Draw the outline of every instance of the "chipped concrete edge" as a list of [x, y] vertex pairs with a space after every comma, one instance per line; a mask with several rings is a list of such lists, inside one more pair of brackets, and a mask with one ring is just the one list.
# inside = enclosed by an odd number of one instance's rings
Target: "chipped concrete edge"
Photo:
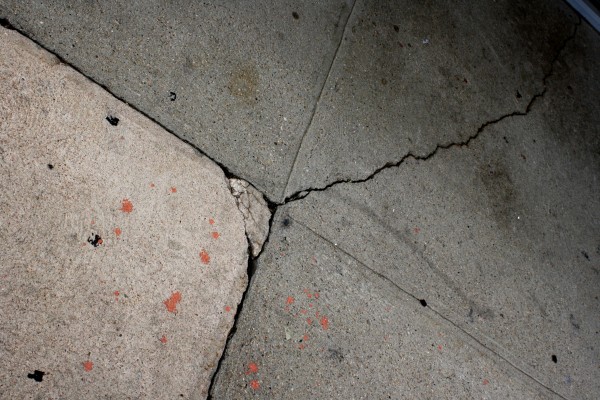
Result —
[[241, 179], [235, 178], [229, 178], [229, 186], [232, 194], [235, 198], [238, 209], [242, 215], [248, 240], [253, 258], [255, 258], [260, 254], [263, 245], [269, 234], [269, 222], [271, 217], [271, 213], [262, 193], [249, 183]]

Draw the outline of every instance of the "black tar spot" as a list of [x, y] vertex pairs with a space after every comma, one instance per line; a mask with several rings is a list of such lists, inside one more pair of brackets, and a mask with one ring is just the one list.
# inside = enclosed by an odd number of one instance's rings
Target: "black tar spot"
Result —
[[27, 377], [36, 381], [37, 382], [42, 382], [43, 378], [43, 377], [45, 374], [45, 372], [39, 370], [35, 370], [33, 374], [28, 374]]
[[101, 243], [102, 245], [102, 240], [100, 236], [97, 234], [93, 234], [92, 232], [92, 236], [91, 236], [86, 240], [95, 247], [98, 247]]
[[119, 118], [112, 116], [110, 116], [110, 115], [106, 117], [106, 119], [111, 125], [116, 126], [117, 126], [120, 120], [119, 119]]
[[169, 97], [171, 101], [175, 101], [177, 97], [176, 93], [174, 92], [169, 92]]

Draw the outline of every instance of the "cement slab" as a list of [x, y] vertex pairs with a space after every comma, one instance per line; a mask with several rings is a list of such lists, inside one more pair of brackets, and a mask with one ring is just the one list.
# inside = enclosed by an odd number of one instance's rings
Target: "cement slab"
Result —
[[[321, 236], [366, 266], [416, 297], [519, 370], [564, 398], [595, 399], [600, 391], [599, 347], [600, 315], [600, 139], [598, 133], [600, 106], [596, 101], [600, 88], [596, 75], [600, 67], [600, 43], [596, 32], [584, 23], [556, 63], [545, 94], [536, 101], [528, 115], [511, 117], [489, 126], [466, 146], [455, 146], [438, 152], [427, 160], [408, 159], [397, 168], [386, 169], [364, 184], [340, 184], [286, 205], [289, 218]], [[373, 319], [385, 320], [386, 313], [372, 311]], [[310, 253], [304, 253], [305, 268], [310, 268]], [[344, 307], [355, 307], [356, 302], [348, 299]]]
[[288, 215], [288, 205], [277, 210], [270, 238], [260, 258], [236, 326], [237, 332], [230, 341], [211, 393], [213, 399], [271, 398], [276, 399], [457, 399], [461, 398], [536, 399], [553, 398], [552, 394], [529, 378], [506, 366], [501, 360], [410, 295], [398, 288], [394, 283], [372, 271], [354, 257], [314, 231]]
[[234, 174], [247, 180], [274, 200], [280, 200], [304, 131], [309, 123], [311, 113], [340, 40], [351, 5], [349, 1], [238, 1], [216, 2], [111, 0], [100, 3], [61, 1], [48, 2], [0, 0], [0, 16], [107, 88], [113, 93], [143, 111], [229, 169]]
[[243, 220], [222, 170], [214, 163], [13, 30], [0, 29], [0, 181], [0, 398], [204, 398], [247, 282], [247, 245]]
[[561, 0], [541, 0], [522, 2], [509, 0], [483, 2], [427, 1], [358, 1], [349, 20], [345, 35], [310, 127], [304, 139], [285, 192], [286, 198], [301, 190], [324, 187], [334, 181], [363, 179], [379, 168], [399, 161], [408, 154], [427, 156], [438, 146], [465, 141], [484, 124], [514, 112], [524, 112], [531, 99], [544, 90], [544, 76], [549, 73], [553, 61], [567, 38], [573, 33], [577, 15]]

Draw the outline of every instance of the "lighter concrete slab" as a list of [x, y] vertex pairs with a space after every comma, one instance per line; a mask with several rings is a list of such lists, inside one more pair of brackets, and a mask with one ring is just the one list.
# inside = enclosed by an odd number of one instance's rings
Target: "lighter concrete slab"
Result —
[[243, 220], [221, 168], [19, 34], [2, 28], [0, 34], [0, 194], [0, 397], [14, 399], [37, 398], [204, 398], [247, 282], [247, 244]]

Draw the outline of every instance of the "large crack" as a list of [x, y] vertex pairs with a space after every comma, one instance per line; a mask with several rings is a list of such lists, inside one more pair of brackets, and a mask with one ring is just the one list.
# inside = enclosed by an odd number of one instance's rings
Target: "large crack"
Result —
[[335, 186], [342, 184], [364, 183], [373, 179], [382, 172], [388, 169], [400, 167], [407, 159], [412, 159], [420, 161], [425, 161], [430, 159], [435, 156], [438, 152], [456, 147], [468, 147], [471, 142], [476, 139], [489, 127], [499, 123], [508, 118], [519, 116], [527, 116], [531, 110], [536, 101], [544, 97], [547, 91], [547, 81], [551, 78], [554, 73], [554, 66], [569, 42], [574, 39], [582, 22], [581, 16], [574, 25], [573, 32], [564, 39], [551, 62], [548, 70], [542, 78], [542, 83], [543, 89], [538, 93], [534, 94], [528, 103], [524, 111], [517, 110], [503, 115], [499, 117], [485, 122], [471, 135], [462, 141], [443, 144], [439, 144], [431, 151], [424, 155], [420, 155], [409, 152], [395, 162], [388, 162], [376, 169], [369, 175], [363, 178], [355, 179], [343, 179], [334, 181], [322, 187], [302, 189], [285, 198], [283, 204], [303, 199], [313, 192], [320, 192], [325, 191]]

